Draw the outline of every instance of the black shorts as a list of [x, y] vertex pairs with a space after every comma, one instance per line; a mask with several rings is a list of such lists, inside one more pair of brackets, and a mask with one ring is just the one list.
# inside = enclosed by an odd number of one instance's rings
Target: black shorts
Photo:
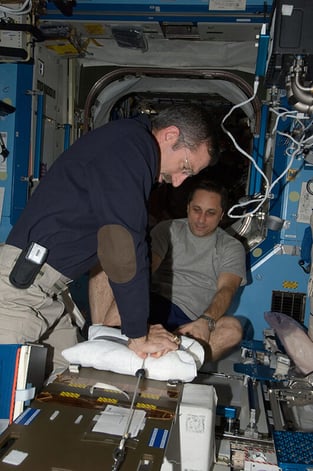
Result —
[[150, 311], [149, 324], [161, 324], [169, 331], [173, 331], [182, 325], [193, 321], [176, 305], [169, 300], [155, 293], [151, 293], [150, 298]]

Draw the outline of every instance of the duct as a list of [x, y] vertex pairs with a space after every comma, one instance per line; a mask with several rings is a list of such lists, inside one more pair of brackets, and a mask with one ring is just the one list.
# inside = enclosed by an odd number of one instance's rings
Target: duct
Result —
[[309, 114], [313, 114], [313, 97], [312, 95], [313, 89], [312, 87], [311, 95], [304, 93], [301, 89], [297, 88], [295, 79], [290, 78], [290, 79], [286, 81], [286, 89], [287, 95], [289, 102], [292, 106], [292, 107], [301, 112]]
[[[139, 83], [138, 78], [142, 77], [147, 78], [154, 79], [156, 84], [161, 79], [169, 80], [174, 84], [174, 79], [186, 80], [185, 87], [188, 80], [188, 91], [190, 91], [191, 84], [194, 80], [198, 81], [198, 86], [201, 81], [208, 80], [214, 82], [215, 86], [210, 89], [234, 103], [240, 103], [253, 95], [253, 89], [246, 81], [231, 72], [207, 69], [191, 70], [174, 69], [130, 68], [124, 68], [118, 69], [105, 75], [98, 80], [91, 89], [87, 97], [84, 112], [84, 126], [83, 131], [86, 132], [95, 125], [91, 121], [92, 114], [97, 115], [97, 122], [100, 115], [97, 109], [99, 105], [101, 95], [104, 90], [109, 90], [108, 97], [106, 94], [107, 104], [107, 108], [113, 104], [112, 98], [119, 87], [121, 92], [123, 87], [126, 87], [123, 92], [122, 96], [135, 90]], [[254, 131], [257, 135], [259, 131], [261, 105], [260, 100], [256, 97], [244, 110], [254, 123]], [[125, 77], [127, 77], [126, 85], [120, 86], [118, 82], [122, 83], [122, 79], [126, 80]], [[210, 93], [210, 91], [203, 86], [202, 93]], [[103, 119], [108, 111], [104, 111], [101, 115]], [[113, 82], [117, 83], [110, 91], [110, 87]], [[117, 101], [116, 94], [113, 102]]]
[[313, 87], [306, 87], [302, 86], [299, 80], [299, 73], [296, 73], [295, 80], [295, 84], [298, 89], [305, 93], [308, 92], [312, 95], [313, 93]]
[[[295, 63], [290, 69], [291, 73], [287, 75], [286, 82], [286, 90], [288, 98], [290, 103], [295, 109], [305, 113], [312, 114], [313, 112], [313, 86], [307, 87], [303, 86], [300, 82], [300, 74], [304, 75], [303, 73], [305, 69], [304, 65], [302, 60], [298, 58]], [[293, 72], [295, 68], [295, 74]]]
[[[127, 76], [122, 80], [113, 82], [106, 87], [97, 97], [96, 102], [92, 109], [93, 117], [93, 126], [97, 127], [108, 121], [110, 116], [110, 111], [116, 102], [125, 95], [140, 93], [148, 91], [157, 94], [163, 93], [176, 95], [178, 93], [192, 95], [218, 95], [234, 104], [244, 102], [247, 98], [244, 92], [231, 82], [226, 82], [222, 80], [208, 80], [195, 78], [191, 79], [187, 78], [173, 78], [169, 77], [163, 78], [148, 77], [144, 75], [139, 77], [133, 76]], [[255, 118], [253, 108], [250, 103], [242, 106], [242, 109], [253, 124]]]
[[291, 77], [290, 80], [290, 88], [292, 92], [292, 96], [295, 96], [296, 99], [305, 105], [310, 106], [313, 104], [313, 95], [312, 97], [313, 88], [311, 88], [309, 94], [298, 86], [297, 75], [295, 78]]

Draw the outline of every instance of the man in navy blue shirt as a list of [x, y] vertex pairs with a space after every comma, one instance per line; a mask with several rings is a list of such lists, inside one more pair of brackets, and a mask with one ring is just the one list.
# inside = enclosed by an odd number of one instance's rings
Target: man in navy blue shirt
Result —
[[0, 285], [0, 343], [22, 343], [26, 341], [44, 341], [53, 347], [54, 366], [62, 363], [61, 350], [77, 343], [77, 333], [68, 309], [64, 309], [63, 295], [69, 282], [87, 272], [99, 262], [107, 275], [121, 315], [122, 332], [129, 337], [129, 348], [144, 359], [149, 354], [159, 356], [177, 348], [172, 335], [160, 326], [149, 327], [147, 320], [149, 315], [149, 264], [147, 234], [148, 219], [147, 208], [151, 188], [156, 181], [171, 182], [173, 186], [178, 186], [189, 176], [196, 174], [215, 161], [217, 153], [216, 137], [212, 123], [206, 111], [198, 106], [172, 106], [149, 118], [143, 114], [136, 118], [113, 121], [85, 135], [77, 141], [56, 160], [35, 190], [22, 214], [10, 233], [0, 252], [1, 280]]

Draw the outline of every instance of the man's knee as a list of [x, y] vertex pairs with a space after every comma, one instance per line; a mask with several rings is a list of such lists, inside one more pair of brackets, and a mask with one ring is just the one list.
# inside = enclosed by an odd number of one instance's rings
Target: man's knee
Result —
[[219, 328], [223, 329], [223, 336], [229, 340], [228, 344], [229, 346], [233, 346], [238, 345], [241, 341], [243, 337], [243, 329], [239, 320], [234, 317], [228, 316], [223, 316], [217, 323], [217, 328]]

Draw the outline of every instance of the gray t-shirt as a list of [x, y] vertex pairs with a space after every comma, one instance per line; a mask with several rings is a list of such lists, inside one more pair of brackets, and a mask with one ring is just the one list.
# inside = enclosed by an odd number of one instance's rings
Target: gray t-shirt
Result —
[[219, 227], [211, 234], [205, 237], [197, 237], [190, 231], [187, 218], [163, 221], [154, 227], [151, 232], [152, 246], [152, 251], [162, 258], [161, 264], [157, 271], [152, 275], [152, 291], [177, 304], [191, 320], [197, 319], [209, 305], [217, 289], [217, 280], [220, 273], [225, 272], [235, 274], [242, 278], [241, 286], [246, 284], [246, 263], [245, 250], [241, 242], [236, 239]]

